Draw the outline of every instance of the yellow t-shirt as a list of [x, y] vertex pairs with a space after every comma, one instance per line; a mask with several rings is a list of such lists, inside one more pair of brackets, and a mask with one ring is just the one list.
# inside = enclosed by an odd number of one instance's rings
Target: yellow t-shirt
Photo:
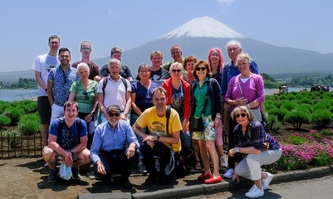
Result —
[[[138, 125], [142, 128], [147, 127], [150, 133], [156, 135], [156, 131], [161, 133], [161, 137], [166, 136], [172, 137], [173, 132], [181, 131], [182, 127], [178, 113], [173, 109], [171, 108], [169, 120], [169, 124], [168, 135], [166, 132], [166, 116], [162, 117], [159, 117], [156, 112], [156, 107], [152, 107], [145, 110], [136, 121]], [[179, 142], [176, 144], [172, 144], [173, 151], [177, 152], [181, 151], [181, 142], [179, 138]], [[170, 143], [165, 143], [161, 142], [164, 144], [169, 147], [170, 147]]]

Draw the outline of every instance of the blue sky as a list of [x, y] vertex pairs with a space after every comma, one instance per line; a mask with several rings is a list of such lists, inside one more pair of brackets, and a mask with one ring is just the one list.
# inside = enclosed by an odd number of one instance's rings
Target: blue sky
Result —
[[0, 42], [3, 46], [0, 51], [0, 72], [26, 70], [30, 69], [35, 57], [48, 51], [47, 41], [48, 35], [55, 34], [61, 37], [61, 47], [68, 47], [72, 53], [72, 62], [80, 59], [79, 45], [84, 39], [92, 42], [93, 48], [92, 59], [108, 56], [112, 46], [119, 46], [124, 50], [128, 50], [157, 38], [169, 32], [194, 18], [206, 16], [212, 17], [245, 36], [254, 39], [278, 46], [283, 46], [316, 51], [320, 53], [333, 53], [333, 14], [331, 10], [333, 6], [333, 1], [325, 0], [162, 0], [76, 0], [59, 0], [55, 1], [47, 0], [0, 0], [0, 21], [1, 33]]

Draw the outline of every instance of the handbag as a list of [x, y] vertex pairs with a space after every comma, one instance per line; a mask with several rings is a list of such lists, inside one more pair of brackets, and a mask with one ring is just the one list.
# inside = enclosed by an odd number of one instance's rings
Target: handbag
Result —
[[269, 123], [267, 119], [266, 114], [265, 112], [261, 112], [262, 121], [261, 122], [266, 132], [267, 131], [268, 131], [270, 127]]
[[200, 131], [199, 132], [204, 130], [203, 122], [202, 117], [199, 118], [191, 117], [189, 119], [189, 130], [193, 132], [194, 131], [198, 131], [196, 132]]

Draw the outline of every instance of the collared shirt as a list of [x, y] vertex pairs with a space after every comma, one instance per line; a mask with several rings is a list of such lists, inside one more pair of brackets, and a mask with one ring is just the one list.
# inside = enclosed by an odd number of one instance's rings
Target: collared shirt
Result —
[[95, 132], [91, 148], [91, 152], [90, 156], [93, 162], [96, 163], [100, 158], [99, 156], [100, 150], [109, 151], [117, 149], [124, 149], [126, 146], [126, 144], [135, 143], [136, 145], [136, 149], [140, 148], [139, 147], [139, 144], [137, 138], [128, 122], [123, 120], [119, 120], [116, 129], [112, 128], [108, 122], [108, 121], [105, 122], [97, 126]]
[[51, 70], [48, 77], [48, 81], [52, 81], [53, 83], [52, 93], [53, 92], [54, 103], [59, 106], [63, 106], [66, 101], [68, 101], [69, 96], [70, 92], [70, 88], [73, 82], [74, 82], [80, 79], [77, 73], [77, 69], [73, 68], [74, 67], [69, 67], [67, 71], [65, 73], [61, 68], [61, 64], [60, 66]]
[[195, 82], [196, 86], [195, 90], [194, 91], [194, 96], [196, 101], [195, 108], [194, 116], [197, 118], [204, 116], [207, 116], [212, 115], [211, 111], [212, 103], [210, 98], [209, 96], [207, 104], [206, 106], [205, 113], [203, 113], [204, 104], [207, 92], [207, 91], [209, 88], [209, 82], [210, 82], [208, 77], [206, 77], [205, 81], [200, 88], [199, 83], [199, 81]]
[[[236, 67], [232, 61], [231, 62], [223, 67], [222, 72], [222, 82], [220, 86], [221, 86], [221, 94], [224, 95], [226, 94], [229, 82], [230, 82], [231, 78], [240, 74], [240, 71], [237, 66]], [[257, 64], [252, 59], [250, 65], [250, 70], [252, 73], [259, 74], [259, 69]], [[228, 71], [225, 70], [228, 68]], [[230, 65], [227, 67], [225, 66]]]

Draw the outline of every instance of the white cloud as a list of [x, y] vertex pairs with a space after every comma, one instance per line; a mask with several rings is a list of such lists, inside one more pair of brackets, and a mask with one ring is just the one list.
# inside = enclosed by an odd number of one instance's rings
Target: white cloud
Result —
[[238, 0], [214, 0], [216, 1], [220, 4], [231, 4], [237, 1]]

